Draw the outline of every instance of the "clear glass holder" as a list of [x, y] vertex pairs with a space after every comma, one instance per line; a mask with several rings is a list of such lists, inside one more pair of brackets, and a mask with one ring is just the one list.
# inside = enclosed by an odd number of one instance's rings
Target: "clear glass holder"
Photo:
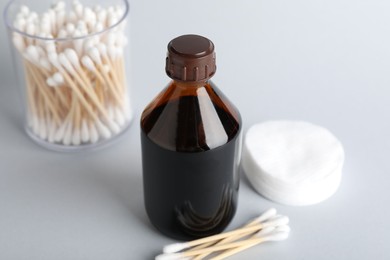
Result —
[[7, 26], [15, 65], [15, 71], [23, 100], [25, 115], [25, 128], [28, 135], [37, 143], [46, 148], [58, 151], [80, 151], [104, 146], [123, 134], [132, 121], [133, 115], [131, 108], [127, 75], [125, 65], [128, 59], [127, 19], [129, 12], [129, 3], [125, 0], [99, 1], [63, 1], [52, 3], [48, 1], [14, 0], [8, 3], [4, 11], [4, 19]]

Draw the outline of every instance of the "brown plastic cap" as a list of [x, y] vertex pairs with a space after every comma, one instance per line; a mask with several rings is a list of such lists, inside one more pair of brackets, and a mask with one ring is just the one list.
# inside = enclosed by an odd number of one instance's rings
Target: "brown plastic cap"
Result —
[[172, 40], [168, 45], [168, 51], [166, 61], [166, 72], [169, 77], [175, 80], [190, 82], [195, 82], [204, 81], [212, 77], [216, 71], [216, 67], [214, 45], [209, 39], [198, 35], [183, 35]]

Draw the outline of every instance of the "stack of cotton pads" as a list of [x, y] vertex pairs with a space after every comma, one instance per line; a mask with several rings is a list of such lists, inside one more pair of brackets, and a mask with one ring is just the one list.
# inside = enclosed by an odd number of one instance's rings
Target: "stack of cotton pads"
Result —
[[344, 150], [337, 138], [325, 128], [301, 121], [271, 121], [254, 125], [248, 131], [244, 142], [242, 162], [243, 169], [252, 185], [260, 194], [276, 202], [289, 205], [308, 205], [318, 203], [328, 198], [335, 193], [340, 184], [344, 159]]

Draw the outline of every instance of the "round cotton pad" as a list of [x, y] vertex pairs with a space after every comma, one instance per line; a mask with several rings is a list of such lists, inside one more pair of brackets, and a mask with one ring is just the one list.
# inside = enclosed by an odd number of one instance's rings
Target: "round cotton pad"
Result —
[[310, 123], [299, 121], [271, 121], [254, 125], [247, 132], [243, 147], [242, 166], [253, 187], [262, 195], [276, 202], [289, 205], [308, 205], [318, 203], [328, 198], [335, 193], [340, 184], [344, 159], [344, 151], [342, 145], [333, 134], [324, 128]]

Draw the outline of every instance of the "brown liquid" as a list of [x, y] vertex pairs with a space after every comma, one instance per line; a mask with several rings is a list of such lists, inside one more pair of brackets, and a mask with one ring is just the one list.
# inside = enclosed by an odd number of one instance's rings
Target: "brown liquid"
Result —
[[240, 144], [241, 119], [236, 109], [215, 87], [209, 84], [202, 86], [178, 86], [173, 83], [146, 108], [141, 119], [141, 134], [144, 186], [145, 207], [151, 222], [163, 233], [173, 238], [185, 240], [198, 237], [203, 237], [221, 232], [233, 218], [236, 208], [239, 183], [238, 168], [238, 155]]

